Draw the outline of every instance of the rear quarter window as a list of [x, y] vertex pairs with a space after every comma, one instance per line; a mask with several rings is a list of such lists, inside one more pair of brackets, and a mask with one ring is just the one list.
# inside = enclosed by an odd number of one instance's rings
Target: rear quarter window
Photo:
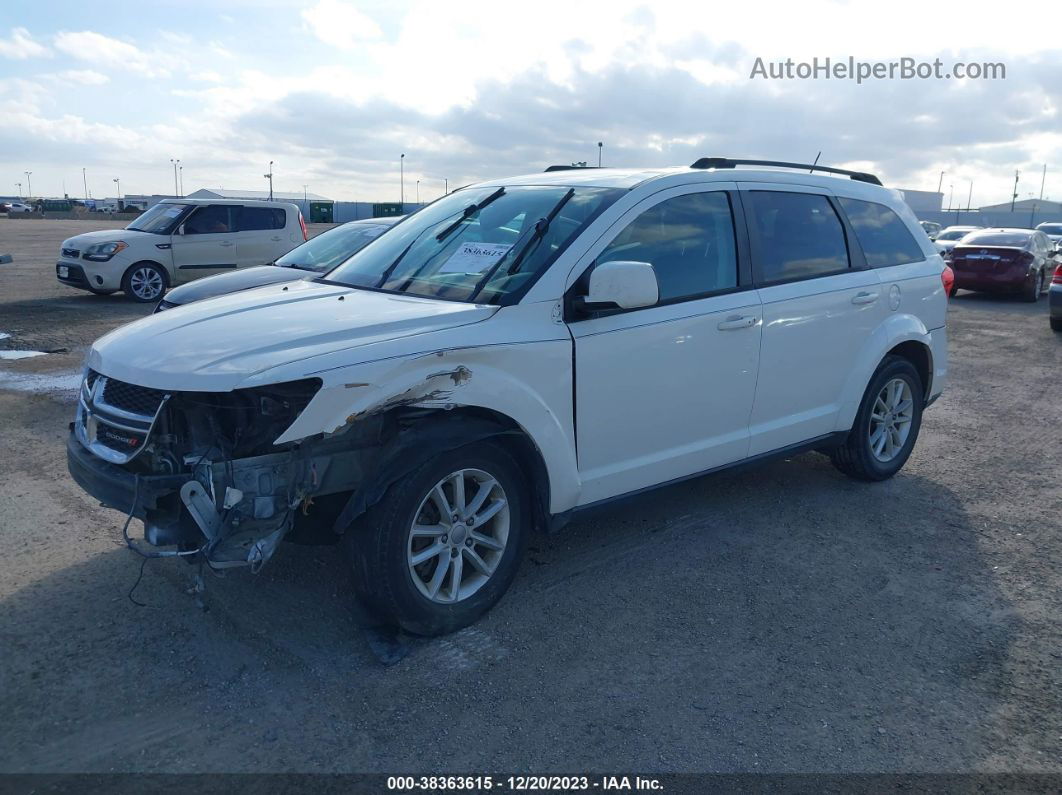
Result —
[[901, 218], [891, 209], [883, 204], [846, 198], [838, 198], [839, 203], [847, 216], [862, 249], [868, 266], [877, 268], [904, 264], [924, 260], [925, 255]]
[[254, 207], [245, 206], [242, 211], [240, 226], [241, 231], [275, 230], [286, 228], [286, 214], [284, 208]]

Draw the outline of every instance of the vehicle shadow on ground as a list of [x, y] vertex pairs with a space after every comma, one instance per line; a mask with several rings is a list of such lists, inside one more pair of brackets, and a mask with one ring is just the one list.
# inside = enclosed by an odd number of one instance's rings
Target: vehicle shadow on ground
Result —
[[994, 313], [999, 313], [1017, 315], [1032, 315], [1048, 314], [1046, 295], [1042, 297], [1036, 302], [1027, 302], [1018, 294], [974, 292], [960, 289], [958, 293], [949, 299], [955, 306], [975, 311], [990, 311]]
[[[137, 769], [144, 748], [176, 769], [188, 769], [183, 746], [207, 719], [214, 745], [197, 762], [218, 769], [421, 769], [425, 752], [445, 729], [450, 767], [489, 766], [499, 769], [846, 770], [959, 770], [974, 767], [1008, 681], [1007, 657], [1018, 623], [978, 550], [979, 529], [951, 490], [910, 470], [881, 485], [857, 483], [838, 475], [821, 455], [809, 454], [739, 473], [724, 473], [669, 487], [578, 519], [557, 535], [534, 537], [511, 593], [476, 626], [441, 640], [398, 639], [405, 659], [384, 669], [365, 634], [373, 620], [353, 602], [345, 561], [338, 548], [285, 546], [258, 577], [244, 571], [206, 580], [205, 613], [187, 592], [196, 569], [175, 560], [148, 561], [133, 605], [126, 596], [140, 565], [130, 551], [118, 548], [57, 572], [0, 602], [0, 631], [7, 649], [0, 664], [3, 692], [17, 693], [0, 734], [0, 769], [54, 766], [59, 744], [95, 725], [87, 748], [65, 750], [64, 767]], [[301, 730], [324, 704], [348, 701], [353, 680], [366, 704], [327, 733]], [[476, 701], [438, 684], [456, 672], [476, 680]], [[255, 764], [249, 750], [263, 732], [281, 739]], [[255, 725], [249, 733], [221, 731], [216, 722]], [[63, 706], [55, 722], [41, 721], [57, 703]]]

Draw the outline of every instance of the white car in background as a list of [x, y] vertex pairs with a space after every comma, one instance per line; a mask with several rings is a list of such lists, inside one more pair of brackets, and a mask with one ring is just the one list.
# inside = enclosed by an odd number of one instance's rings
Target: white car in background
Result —
[[951, 275], [901, 196], [869, 174], [787, 163], [705, 158], [688, 167], [655, 169], [570, 169], [495, 180], [453, 192], [410, 216], [323, 276], [232, 293], [146, 317], [110, 332], [91, 347], [67, 450], [70, 475], [102, 504], [144, 521], [145, 543], [126, 541], [144, 556], [182, 555], [217, 568], [262, 566], [286, 539], [341, 539], [351, 557], [355, 587], [381, 618], [419, 634], [437, 635], [469, 625], [499, 600], [511, 584], [533, 528], [562, 527], [572, 513], [651, 488], [749, 462], [813, 449], [828, 454], [839, 471], [859, 480], [881, 481], [900, 471], [915, 445], [924, 409], [942, 393], [948, 370], [946, 311]]
[[34, 212], [34, 208], [24, 202], [13, 202], [7, 203], [7, 214], [30, 213]]
[[101, 230], [78, 235], [63, 241], [56, 267], [57, 280], [65, 284], [105, 296], [122, 289], [130, 299], [140, 302], [157, 302], [169, 287], [203, 277], [244, 268], [266, 265], [308, 239], [307, 230], [299, 208], [294, 204], [283, 202], [216, 200], [168, 199], [157, 204], [134, 220], [123, 230]]
[[963, 238], [971, 232], [976, 231], [983, 227], [975, 226], [955, 225], [957, 226], [950, 226], [940, 231], [933, 242], [939, 252], [943, 255], [948, 254], [957, 244]]
[[1037, 225], [1036, 229], [1041, 232], [1047, 235], [1051, 242], [1057, 245], [1062, 243], [1062, 222], [1047, 222]]

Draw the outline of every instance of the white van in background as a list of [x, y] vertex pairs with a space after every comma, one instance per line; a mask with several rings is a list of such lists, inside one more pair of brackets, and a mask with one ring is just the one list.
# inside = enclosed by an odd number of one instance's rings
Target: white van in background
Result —
[[156, 302], [169, 287], [206, 276], [270, 263], [307, 239], [306, 227], [298, 206], [286, 202], [174, 199], [160, 202], [134, 220], [123, 230], [101, 230], [75, 236], [62, 242], [56, 274], [61, 283], [104, 295], [123, 290], [127, 296], [138, 302]]

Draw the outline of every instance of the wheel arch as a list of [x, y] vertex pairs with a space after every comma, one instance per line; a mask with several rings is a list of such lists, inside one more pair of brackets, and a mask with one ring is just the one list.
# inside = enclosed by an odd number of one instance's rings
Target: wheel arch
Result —
[[502, 446], [515, 460], [529, 486], [533, 524], [538, 528], [546, 528], [550, 517], [550, 477], [543, 455], [530, 435], [512, 418], [496, 410], [473, 406], [461, 406], [451, 409], [428, 409], [408, 407], [396, 407], [384, 413], [381, 418], [385, 425], [403, 428], [385, 447], [380, 448], [380, 457], [373, 462], [371, 478], [360, 483], [336, 518], [334, 530], [340, 534], [382, 498], [389, 487], [408, 473], [435, 456], [476, 442], [489, 440]]
[[892, 314], [865, 341], [843, 390], [834, 430], [845, 431], [851, 427], [868, 384], [884, 359], [890, 355], [898, 355], [912, 362], [922, 379], [925, 399], [931, 394], [934, 366], [930, 332], [919, 318], [909, 314]]

